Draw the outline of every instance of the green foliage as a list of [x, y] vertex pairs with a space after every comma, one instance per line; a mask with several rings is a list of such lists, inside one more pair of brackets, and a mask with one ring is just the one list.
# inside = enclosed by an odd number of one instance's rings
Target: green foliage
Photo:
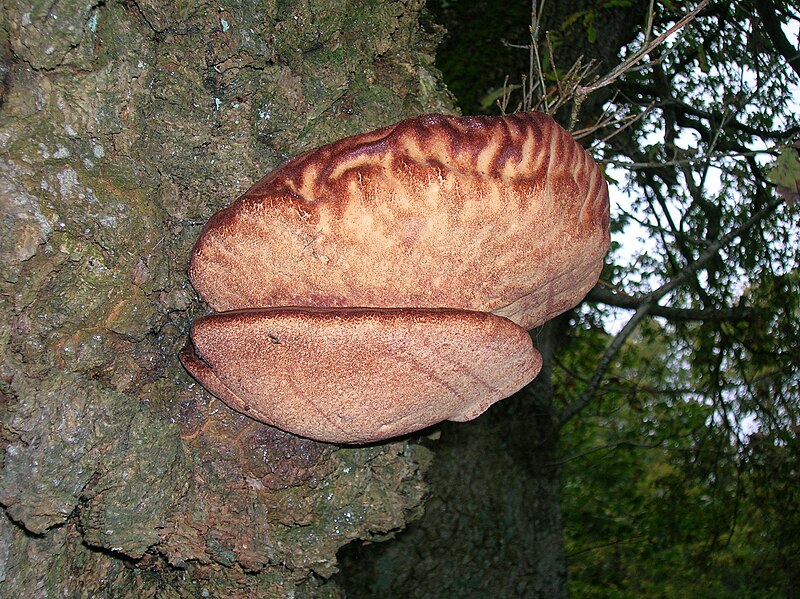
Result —
[[[445, 75], [449, 88], [459, 100], [459, 104], [464, 114], [474, 114], [486, 111], [481, 102], [485, 95], [501, 88], [506, 74], [527, 71], [527, 52], [509, 48], [508, 44], [522, 45], [530, 43], [526, 25], [530, 17], [530, 3], [526, 1], [511, 1], [503, 4], [502, 10], [496, 10], [496, 3], [490, 0], [475, 0], [455, 2], [444, 0], [431, 0], [426, 4], [436, 21], [444, 26], [448, 33], [437, 51], [437, 66]], [[493, 13], [493, 18], [488, 19], [484, 16], [488, 13]]]
[[[797, 107], [787, 101], [798, 81], [763, 30], [754, 2], [712, 2], [704, 15], [654, 53], [648, 65], [626, 74], [620, 83], [619, 113], [643, 118], [597, 148], [614, 166], [637, 165], [612, 171], [632, 198], [612, 229], [620, 234], [602, 279], [622, 297], [646, 301], [646, 294], [673, 280], [683, 280], [661, 304], [673, 310], [657, 320], [645, 320], [625, 342], [590, 404], [561, 431], [565, 465], [562, 501], [573, 597], [790, 597], [800, 585], [800, 484], [800, 363], [800, 241], [793, 204], [797, 193], [797, 149], [791, 142], [800, 135]], [[594, 312], [583, 311], [580, 321], [592, 324], [576, 330], [556, 369], [556, 392], [567, 406], [579, 399], [612, 335], [603, 331], [613, 310], [598, 304]], [[655, 24], [674, 22], [682, 3], [660, 3]], [[799, 17], [785, 2], [773, 2], [772, 9], [784, 18]], [[713, 252], [713, 246], [728, 234], [736, 238]], [[640, 241], [633, 241], [629, 229], [635, 224]]]
[[[562, 502], [571, 593], [576, 597], [704, 597], [721, 598], [795, 596], [799, 587], [800, 473], [800, 232], [797, 225], [799, 111], [796, 105], [798, 78], [796, 39], [783, 40], [784, 30], [770, 26], [769, 17], [784, 23], [800, 20], [796, 4], [785, 0], [710, 1], [695, 20], [614, 81], [603, 110], [624, 120], [598, 125], [592, 150], [618, 191], [612, 194], [612, 249], [601, 287], [613, 300], [597, 299], [579, 313], [553, 369], [555, 404], [566, 414], [578, 414], [560, 427], [563, 468]], [[602, 61], [601, 72], [612, 68], [616, 47], [606, 54], [608, 33], [620, 25], [631, 28], [630, 45], [619, 52], [623, 59], [641, 49], [646, 35], [632, 31], [645, 21], [633, 8], [649, 3], [583, 1], [546, 4], [541, 23], [549, 32], [555, 61], [540, 45], [544, 85], [552, 89], [580, 56]], [[451, 85], [466, 112], [476, 111], [481, 96], [493, 103], [506, 76], [516, 90], [526, 68], [477, 44], [474, 52], [458, 52], [459, 69], [441, 66], [450, 82], [454, 72], [480, 71], [480, 85]], [[653, 35], [659, 35], [699, 2], [654, 2]], [[597, 363], [635, 308], [650, 309], [603, 372]], [[490, 44], [506, 36], [475, 18], [473, 34]], [[675, 283], [670, 292], [654, 304], [649, 293]], [[602, 122], [599, 107], [581, 122]], [[530, 18], [518, 17], [516, 31], [524, 31]], [[622, 22], [614, 11], [627, 8], [631, 18]], [[505, 65], [490, 86], [484, 80]]]
[[767, 171], [767, 176], [770, 181], [776, 185], [776, 191], [788, 201], [791, 205], [797, 203], [800, 198], [800, 142], [793, 147], [785, 147], [781, 149], [779, 157], [775, 162]]
[[590, 44], [594, 44], [597, 40], [597, 30], [595, 26], [595, 22], [596, 10], [590, 9], [576, 12], [563, 22], [562, 29], [569, 29], [578, 25], [582, 26], [587, 31], [587, 38]]
[[[715, 407], [694, 391], [692, 372], [668, 356], [680, 355], [679, 345], [666, 328], [651, 321], [631, 340], [608, 378], [602, 397], [573, 421], [561, 440], [565, 466], [562, 502], [572, 595], [578, 597], [765, 597], [779, 596], [797, 583], [800, 525], [800, 444], [796, 434], [753, 435], [747, 445], [741, 445], [715, 423]], [[574, 392], [575, 381], [584, 378], [593, 353], [602, 347], [602, 336], [597, 329], [581, 329], [567, 353], [570, 361], [560, 363], [555, 380], [564, 393]]]

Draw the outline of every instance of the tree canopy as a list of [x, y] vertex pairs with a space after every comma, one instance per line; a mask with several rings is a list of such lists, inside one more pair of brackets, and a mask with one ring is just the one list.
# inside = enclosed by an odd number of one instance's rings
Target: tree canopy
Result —
[[[591, 149], [612, 182], [613, 249], [600, 282], [573, 320], [569, 335], [554, 357], [554, 413], [561, 432], [562, 498], [571, 589], [575, 596], [791, 596], [800, 588], [798, 486], [800, 415], [800, 259], [797, 197], [800, 174], [798, 167], [800, 54], [798, 31], [800, 13], [792, 2], [779, 1], [662, 2], [647, 2], [569, 2], [558, 10], [534, 1], [530, 43], [520, 22], [501, 46], [509, 58], [492, 61], [494, 82], [478, 77], [470, 68], [470, 57], [454, 51], [460, 32], [447, 40], [441, 65], [454, 91], [465, 90], [462, 105], [494, 111], [532, 105], [551, 110], [562, 101], [558, 114]], [[631, 34], [616, 63], [608, 63], [605, 22], [621, 9]], [[695, 17], [659, 44], [649, 43], [696, 9]], [[581, 93], [599, 86], [602, 103], [589, 106]], [[496, 76], [499, 63], [508, 68], [506, 84]], [[578, 59], [573, 41], [583, 38]], [[455, 19], [451, 3], [443, 13]]]

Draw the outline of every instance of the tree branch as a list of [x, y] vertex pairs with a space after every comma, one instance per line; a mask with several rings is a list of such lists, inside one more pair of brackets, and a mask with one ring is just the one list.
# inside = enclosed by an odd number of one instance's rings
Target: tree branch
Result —
[[800, 76], [800, 49], [794, 48], [783, 32], [780, 21], [776, 18], [775, 8], [772, 3], [760, 2], [755, 2], [756, 8], [761, 19], [762, 24], [767, 35], [772, 42], [776, 50], [783, 56], [794, 71]]
[[693, 10], [688, 13], [665, 32], [646, 44], [630, 57], [613, 69], [606, 75], [593, 83], [586, 86], [581, 86], [577, 88], [577, 94], [584, 97], [614, 82], [623, 74], [632, 68], [646, 56], [650, 52], [661, 44], [666, 39], [675, 32], [679, 30], [694, 19], [701, 10], [708, 4], [709, 0], [702, 0]]
[[[747, 306], [733, 308], [711, 309], [676, 308], [656, 304], [650, 311], [650, 315], [663, 317], [675, 321], [702, 321], [725, 322], [751, 321], [760, 313], [757, 309]], [[647, 296], [632, 296], [616, 292], [598, 283], [589, 293], [585, 299], [591, 303], [600, 303], [620, 308], [636, 310], [647, 300]]]
[[784, 200], [776, 198], [771, 200], [737, 228], [709, 244], [705, 252], [673, 278], [662, 285], [657, 289], [641, 298], [641, 302], [633, 315], [622, 329], [610, 343], [601, 357], [587, 387], [581, 397], [564, 409], [559, 416], [556, 425], [559, 429], [589, 404], [597, 391], [616, 354], [645, 317], [651, 315], [660, 300], [673, 290], [685, 283], [702, 267], [717, 256], [719, 250], [741, 236], [771, 213]]
[[676, 452], [696, 454], [702, 453], [726, 456], [733, 456], [736, 452], [717, 449], [701, 449], [693, 446], [685, 447], [676, 447], [667, 445], [667, 438], [663, 442], [651, 443], [644, 443], [627, 440], [622, 440], [599, 446], [597, 446], [548, 464], [554, 466], [562, 466], [572, 461], [580, 459], [597, 452], [614, 450], [626, 448], [631, 449], [635, 449], [658, 450], [668, 452]]

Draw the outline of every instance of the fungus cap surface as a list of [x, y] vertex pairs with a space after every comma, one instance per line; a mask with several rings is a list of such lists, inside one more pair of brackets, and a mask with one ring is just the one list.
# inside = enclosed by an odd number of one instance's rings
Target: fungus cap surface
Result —
[[503, 117], [454, 117], [430, 114], [341, 140], [297, 156], [254, 185], [232, 205], [210, 218], [192, 252], [189, 270], [192, 283], [205, 300], [217, 311], [274, 306], [444, 307], [495, 312], [529, 329], [576, 305], [597, 280], [609, 242], [609, 209], [606, 183], [593, 159], [551, 118], [541, 113], [519, 113]]
[[460, 310], [279, 308], [225, 312], [200, 318], [192, 326], [191, 339], [179, 356], [189, 372], [209, 390], [238, 411], [279, 428], [317, 440], [341, 443], [366, 443], [412, 432], [447, 419], [459, 421], [474, 419], [495, 402], [510, 395], [532, 380], [541, 368], [541, 359], [526, 331], [505, 318], [486, 313]]

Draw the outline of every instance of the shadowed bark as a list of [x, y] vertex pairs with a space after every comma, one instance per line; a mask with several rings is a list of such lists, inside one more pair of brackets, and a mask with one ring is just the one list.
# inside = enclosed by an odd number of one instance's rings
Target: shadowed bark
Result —
[[558, 505], [559, 477], [556, 434], [552, 420], [551, 360], [558, 338], [563, 335], [567, 317], [562, 316], [537, 330], [534, 337], [545, 361], [543, 370], [531, 384], [515, 396], [498, 403], [477, 420], [466, 423], [444, 423], [441, 440], [432, 446], [436, 455], [428, 476], [433, 494], [425, 507], [425, 515], [399, 534], [395, 541], [379, 545], [363, 545], [357, 542], [342, 551], [342, 582], [349, 598], [370, 597], [414, 598], [433, 597], [562, 597], [566, 595], [566, 575], [561, 518]]

